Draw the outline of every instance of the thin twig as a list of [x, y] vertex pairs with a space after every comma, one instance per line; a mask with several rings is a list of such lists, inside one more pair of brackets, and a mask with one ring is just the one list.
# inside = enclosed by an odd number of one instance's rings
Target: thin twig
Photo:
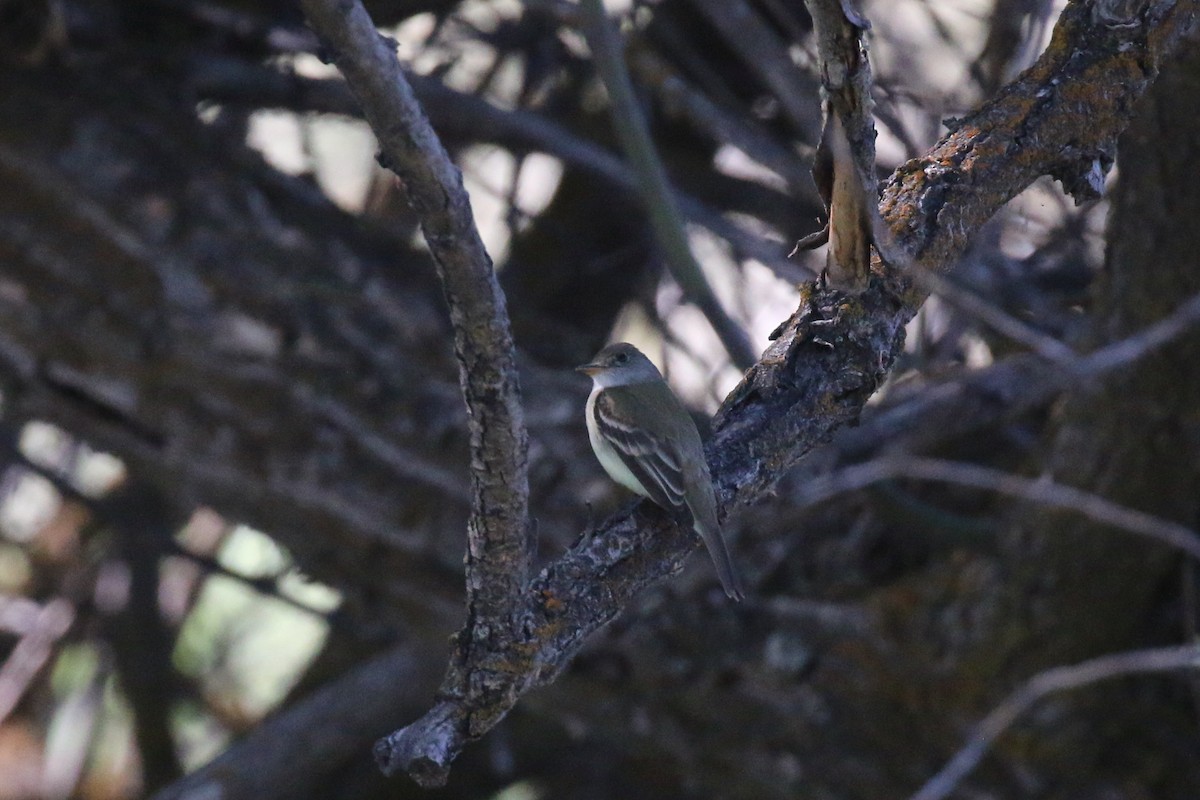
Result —
[[742, 115], [729, 111], [687, 82], [664, 57], [649, 49], [640, 49], [630, 54], [630, 67], [638, 77], [640, 83], [657, 94], [660, 104], [669, 114], [674, 113], [686, 119], [695, 129], [715, 142], [732, 145], [783, 179], [795, 195], [817, 201], [811, 176], [811, 164], [816, 151], [813, 147], [799, 143], [789, 147], [778, 142], [773, 135]]
[[[1197, 565], [1193, 560], [1183, 560], [1180, 571], [1181, 585], [1180, 612], [1183, 619], [1183, 632], [1185, 641], [1200, 647], [1200, 628], [1197, 623], [1198, 600], [1197, 595]], [[1189, 675], [1189, 686], [1193, 710], [1196, 717], [1196, 721], [1200, 721], [1200, 674]]]
[[1071, 364], [1048, 364], [1036, 355], [1019, 353], [982, 370], [970, 371], [924, 387], [918, 395], [872, 412], [858, 427], [842, 431], [832, 452], [841, 461], [862, 460], [878, 450], [883, 441], [894, 446], [903, 439], [905, 450], [921, 450], [1021, 414], [1046, 403], [1066, 389], [1078, 386], [1080, 380], [1099, 380], [1111, 372], [1132, 365], [1200, 324], [1200, 294], [1182, 303], [1172, 314], [1132, 335], [1077, 359]]
[[369, 454], [388, 466], [397, 477], [408, 479], [424, 487], [440, 492], [449, 500], [465, 503], [470, 500], [470, 495], [461, 477], [435, 463], [425, 455], [410, 449], [403, 449], [378, 432], [349, 406], [313, 390], [309, 385], [301, 385], [292, 391], [298, 401], [323, 417], [332, 425], [349, 436]]
[[962, 311], [1011, 340], [1024, 344], [1039, 355], [1053, 362], [1066, 363], [1079, 361], [1079, 354], [1056, 338], [1043, 333], [1005, 312], [1000, 308], [971, 292], [936, 274], [918, 268], [910, 270], [909, 274], [917, 284], [946, 301], [950, 305]]
[[333, 50], [339, 67], [379, 141], [384, 161], [402, 180], [441, 278], [455, 334], [455, 351], [460, 367], [460, 381], [470, 416], [472, 504], [466, 560], [469, 628], [485, 639], [491, 627], [505, 624], [528, 579], [531, 552], [527, 544], [527, 441], [511, 332], [503, 294], [474, 222], [459, 170], [450, 160], [419, 105], [390, 44], [379, 33], [359, 0], [303, 0], [302, 6], [312, 28]]
[[1093, 493], [1055, 482], [1048, 478], [1031, 479], [970, 463], [902, 455], [886, 456], [809, 480], [799, 492], [798, 502], [802, 505], [811, 505], [845, 492], [856, 491], [881, 481], [905, 478], [943, 482], [993, 491], [1043, 505], [1075, 511], [1093, 520], [1179, 549], [1196, 559], [1200, 559], [1200, 535], [1186, 526], [1120, 505]]
[[726, 312], [714, 294], [691, 250], [687, 237], [685, 221], [677, 203], [664, 167], [656, 152], [648, 127], [637, 101], [625, 63], [621, 41], [600, 0], [582, 0], [588, 42], [598, 70], [609, 93], [612, 106], [612, 122], [618, 138], [636, 173], [642, 200], [672, 275], [689, 301], [697, 306], [708, 320], [735, 364], [743, 370], [755, 362], [756, 354], [744, 331]]
[[1072, 374], [1083, 378], [1108, 372], [1138, 361], [1149, 353], [1181, 335], [1200, 322], [1200, 293], [1185, 301], [1166, 317], [1131, 336], [1097, 350], [1081, 358], [1071, 369]]
[[287, 594], [282, 588], [282, 582], [288, 573], [284, 572], [259, 577], [246, 575], [229, 568], [214, 557], [193, 552], [173, 540], [169, 544], [169, 554], [192, 564], [206, 573], [204, 577], [219, 576], [236, 582], [263, 596], [280, 602], [300, 612], [328, 622], [329, 617], [327, 613], [306, 604]]
[[741, 64], [769, 89], [795, 134], [810, 140], [816, 132], [819, 121], [818, 105], [814, 104], [816, 87], [810, 76], [797, 67], [789, 54], [787, 44], [746, 0], [691, 0], [691, 4], [712, 27], [726, 45], [737, 54]]
[[[37, 608], [36, 612], [22, 624], [22, 636], [0, 668], [0, 723], [9, 716], [33, 680], [52, 654], [54, 645], [69, 629], [75, 618], [74, 608], [69, 602], [61, 598], [56, 598]], [[11, 604], [28, 603], [24, 599], [0, 597], [0, 616], [5, 616], [5, 608]], [[13, 613], [12, 616], [28, 616], [28, 614]], [[22, 605], [20, 611], [27, 611]]]
[[911, 796], [909, 800], [943, 800], [950, 795], [965, 777], [976, 768], [993, 744], [1017, 719], [1041, 699], [1051, 694], [1083, 687], [1098, 682], [1131, 675], [1174, 671], [1200, 668], [1200, 646], [1192, 645], [1134, 651], [1095, 658], [1076, 665], [1053, 668], [1036, 675], [1011, 694], [979, 723], [962, 748], [939, 772]]

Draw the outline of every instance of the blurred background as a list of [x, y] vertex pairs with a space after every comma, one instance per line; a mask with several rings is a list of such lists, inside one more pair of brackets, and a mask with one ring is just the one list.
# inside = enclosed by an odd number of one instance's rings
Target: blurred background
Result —
[[[196, 797], [184, 775], [222, 775], [227, 798], [873, 798], [906, 796], [941, 766], [990, 708], [1037, 671], [1106, 653], [1195, 640], [1197, 577], [1176, 553], [1098, 522], [986, 491], [897, 478], [813, 504], [803, 492], [809, 478], [883, 454], [937, 456], [1070, 484], [1195, 529], [1200, 519], [1200, 335], [1192, 333], [1128, 367], [1063, 390], [1028, 392], [1019, 377], [1026, 349], [936, 296], [910, 322], [905, 355], [856, 428], [811, 455], [770, 501], [731, 513], [727, 535], [752, 591], [743, 605], [726, 603], [705, 557], [643, 594], [555, 683], [524, 698], [507, 720], [462, 755], [446, 788], [430, 792], [377, 774], [370, 743], [428, 708], [463, 614], [462, 558], [469, 493], [465, 422], [444, 302], [401, 186], [376, 163], [373, 135], [295, 4], [281, 0], [0, 0], [0, 800]], [[667, 269], [612, 129], [608, 96], [593, 66], [580, 7], [564, 0], [374, 0], [366, 5], [410, 69], [417, 94], [459, 166], [509, 302], [531, 435], [530, 472], [541, 564], [559, 555], [592, 523], [630, 503], [593, 460], [581, 415], [590, 382], [569, 370], [611, 340], [633, 341], [655, 360], [704, 426], [743, 370]], [[643, 115], [687, 220], [687, 239], [718, 302], [760, 353], [825, 255], [787, 253], [825, 219], [809, 170], [822, 123], [812, 26], [802, 3], [782, 0], [611, 1]], [[984, 227], [951, 277], [993, 308], [1083, 352], [1137, 333], [1199, 291], [1196, 109], [1200, 109], [1200, 57], [1168, 66], [1125, 137], [1108, 200], [1078, 206], [1043, 178]], [[1009, 733], [957, 797], [1194, 798], [1200, 795], [1200, 680], [1155, 675], [1049, 698]], [[1029, 65], [1045, 47], [1063, 3], [1043, 0], [869, 1], [881, 180]], [[980, 386], [958, 420], [920, 412], [930, 394], [972, 379]]]

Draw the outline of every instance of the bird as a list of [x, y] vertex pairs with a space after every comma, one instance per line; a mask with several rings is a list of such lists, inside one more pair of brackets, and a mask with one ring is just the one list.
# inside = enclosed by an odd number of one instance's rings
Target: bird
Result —
[[693, 529], [704, 542], [726, 595], [737, 602], [744, 598], [742, 583], [732, 562], [720, 528], [712, 480], [696, 425], [653, 363], [633, 345], [622, 342], [605, 346], [592, 361], [575, 368], [593, 379], [593, 387], [584, 409], [591, 447], [606, 473], [617, 483], [665, 509], [679, 524]]

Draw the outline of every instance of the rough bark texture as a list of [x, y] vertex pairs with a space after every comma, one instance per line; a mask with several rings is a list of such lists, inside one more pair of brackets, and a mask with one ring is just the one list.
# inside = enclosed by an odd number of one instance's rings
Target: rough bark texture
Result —
[[[873, 599], [888, 620], [877, 681], [885, 674], [906, 688], [897, 712], [957, 722], [914, 742], [913, 765], [931, 751], [955, 752], [971, 725], [1009, 690], [1039, 671], [1116, 651], [1178, 642], [1187, 632], [1177, 618], [1194, 610], [1163, 611], [1163, 595], [1175, 596], [1180, 565], [1179, 553], [1139, 539], [1115, 535], [1109, 527], [1075, 515], [1035, 511], [1016, 505], [997, 553], [943, 562], [902, 585], [879, 593]], [[1094, 294], [1097, 324], [1081, 347], [1099, 347], [1121, 339], [1162, 318], [1171, 305], [1200, 291], [1189, 257], [1198, 246], [1194, 226], [1180, 225], [1196, 204], [1194, 121], [1186, 111], [1200, 92], [1200, 62], [1190, 53], [1182, 63], [1168, 64], [1120, 143], [1121, 176], [1111, 214], [1106, 274]], [[1100, 382], [1085, 382], [1059, 411], [1045, 446], [1049, 454], [1033, 468], [1137, 509], [1194, 526], [1200, 509], [1200, 480], [1194, 467], [1197, 433], [1193, 411], [1200, 399], [1192, 365], [1200, 358], [1200, 338], [1193, 334]], [[1024, 794], [1038, 797], [1123, 796], [1190, 797], [1200, 782], [1194, 759], [1184, 759], [1167, 772], [1160, 769], [1163, 753], [1195, 741], [1194, 718], [1166, 710], [1190, 705], [1181, 678], [1167, 678], [1091, 688], [1077, 696], [1053, 697], [1002, 739], [997, 751], [963, 791], [995, 791], [1020, 770]]]
[[401, 178], [408, 198], [418, 216], [423, 236], [437, 267], [449, 309], [462, 390], [468, 412], [472, 506], [468, 525], [466, 566], [468, 621], [466, 645], [488, 647], [498, 628], [507, 627], [512, 606], [526, 585], [530, 566], [527, 461], [528, 446], [511, 329], [504, 295], [475, 223], [460, 172], [448, 156], [402, 72], [393, 47], [380, 34], [361, 3], [329, 0], [304, 0], [303, 7], [311, 25], [333, 50], [338, 64], [380, 142], [383, 162]]
[[1116, 139], [1130, 118], [1141, 92], [1194, 28], [1196, 7], [1188, 2], [1148, 3], [1136, 25], [1110, 26], [1094, 22], [1091, 3], [1070, 2], [1057, 23], [1051, 43], [1035, 64], [976, 112], [952, 123], [954, 130], [926, 155], [905, 164], [884, 184], [881, 206], [883, 217], [901, 247], [928, 268], [948, 267], [965, 248], [965, 243], [998, 208], [1044, 173], [1056, 178], [1077, 201], [1096, 198], [1104, 186], [1104, 178], [1115, 159]]

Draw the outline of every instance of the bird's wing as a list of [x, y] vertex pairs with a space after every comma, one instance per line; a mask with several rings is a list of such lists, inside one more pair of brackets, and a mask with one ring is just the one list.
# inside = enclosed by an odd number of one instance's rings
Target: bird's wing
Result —
[[[695, 528], [707, 547], [725, 591], [730, 598], [740, 601], [744, 595], [740, 579], [730, 557], [717, 520], [715, 500], [707, 467], [703, 460], [698, 432], [683, 408], [666, 419], [657, 416], [664, 428], [656, 431], [632, 423], [631, 419], [648, 419], [639, 398], [622, 387], [612, 387], [599, 393], [592, 409], [597, 429], [641, 485], [652, 501], [672, 514], [683, 526]], [[668, 393], [655, 398], [657, 404], [678, 402], [666, 384], [652, 388], [642, 385], [638, 389]], [[699, 463], [686, 463], [683, 455], [684, 443], [694, 443], [691, 449], [699, 454]], [[688, 477], [692, 480], [690, 505]]]
[[598, 430], [645, 489], [651, 500], [671, 513], [679, 520], [690, 522], [692, 516], [686, 497], [685, 466], [670, 431], [653, 431], [633, 423], [629, 416], [638, 417], [638, 400], [620, 387], [612, 387], [601, 392], [596, 399], [593, 412]]

